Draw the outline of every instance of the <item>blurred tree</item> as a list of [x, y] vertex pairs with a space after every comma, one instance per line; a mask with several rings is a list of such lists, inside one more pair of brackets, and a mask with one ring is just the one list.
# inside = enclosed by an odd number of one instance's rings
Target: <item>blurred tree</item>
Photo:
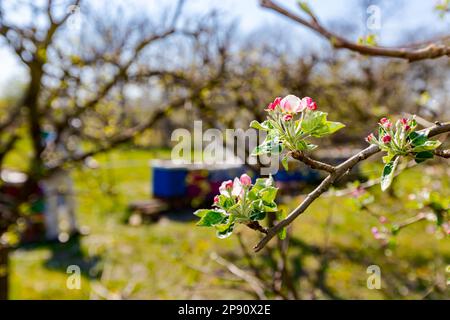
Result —
[[[13, 202], [1, 199], [0, 237], [20, 215], [21, 204], [27, 202], [32, 196], [36, 182], [48, 177], [70, 164], [82, 161], [94, 155], [131, 141], [139, 134], [176, 109], [184, 107], [186, 102], [219, 84], [224, 74], [228, 47], [219, 42], [214, 46], [206, 47], [210, 54], [217, 50], [217, 56], [222, 57], [220, 63], [215, 64], [208, 60], [200, 40], [215, 36], [213, 22], [214, 18], [185, 23], [183, 27], [179, 27], [183, 1], [179, 1], [172, 10], [166, 10], [158, 21], [150, 19], [147, 14], [124, 6], [97, 5], [74, 1], [61, 3], [48, 0], [45, 4], [0, 2], [0, 36], [27, 69], [28, 82], [22, 97], [16, 104], [5, 107], [5, 116], [0, 117], [0, 163], [14, 147], [19, 137], [31, 143], [31, 150], [24, 158], [27, 178]], [[177, 61], [174, 54], [168, 54], [179, 48], [179, 43], [191, 49], [192, 58], [186, 57], [184, 61]], [[152, 98], [141, 106], [137, 97], [147, 92]], [[6, 298], [6, 288], [0, 284], [0, 298]], [[176, 69], [180, 63], [189, 66], [184, 69]], [[191, 69], [202, 72], [191, 73]]]

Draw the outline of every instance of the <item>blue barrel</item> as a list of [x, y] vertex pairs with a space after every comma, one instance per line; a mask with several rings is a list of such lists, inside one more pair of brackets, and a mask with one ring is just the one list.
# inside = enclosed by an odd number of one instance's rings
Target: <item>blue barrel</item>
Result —
[[186, 178], [188, 171], [187, 167], [177, 166], [172, 166], [162, 163], [158, 164], [154, 163], [152, 165], [152, 184], [153, 196], [158, 197], [172, 197], [185, 196], [187, 192]]
[[216, 167], [208, 168], [209, 176], [208, 175], [208, 180], [212, 182], [221, 182], [227, 180], [231, 180], [237, 177], [246, 172], [246, 170], [244, 166], [240, 165], [233, 166], [229, 165], [228, 167], [224, 168], [218, 168]]

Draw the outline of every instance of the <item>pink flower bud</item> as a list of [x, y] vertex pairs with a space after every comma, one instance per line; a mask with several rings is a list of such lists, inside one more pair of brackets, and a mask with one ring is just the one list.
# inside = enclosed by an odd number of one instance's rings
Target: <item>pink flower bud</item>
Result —
[[233, 181], [231, 180], [226, 180], [228, 181], [223, 181], [220, 187], [219, 188], [220, 193], [223, 195], [229, 195], [229, 191], [233, 188]]
[[388, 119], [384, 117], [385, 118], [380, 119], [380, 122], [379, 122], [384, 128], [388, 128], [392, 127], [392, 124], [389, 119]]
[[270, 103], [267, 107], [267, 109], [265, 110], [269, 111], [273, 111], [276, 107], [277, 106], [273, 103]]
[[302, 106], [303, 110], [307, 108], [307, 109], [311, 110], [315, 110], [317, 109], [317, 105], [312, 98], [308, 97], [304, 97], [301, 101]]
[[284, 116], [283, 114], [283, 119], [284, 121], [288, 121], [292, 119], [294, 117], [290, 114], [285, 114]]
[[383, 224], [387, 222], [387, 218], [384, 216], [380, 216], [379, 218], [379, 222]]
[[382, 140], [385, 144], [389, 143], [392, 139], [390, 135], [385, 135], [382, 139]]
[[408, 131], [412, 128], [408, 125], [405, 125], [404, 130], [406, 131]]
[[275, 106], [279, 105], [282, 99], [281, 97], [276, 97], [273, 102], [273, 103]]
[[366, 141], [369, 143], [370, 143], [375, 140], [375, 137], [373, 133], [371, 133], [366, 137]]
[[242, 174], [240, 178], [240, 182], [243, 186], [247, 186], [251, 185], [252, 181], [250, 177], [246, 174]]
[[269, 104], [266, 110], [267, 111], [271, 111], [275, 110], [278, 105], [280, 105], [281, 99], [282, 98], [279, 97], [275, 98], [273, 102]]
[[217, 194], [214, 198], [214, 204], [217, 204], [219, 201], [219, 197]]
[[400, 120], [403, 125], [406, 125], [408, 122], [409, 121], [405, 118], [401, 118]]
[[373, 235], [377, 235], [379, 232], [377, 227], [373, 227], [372, 226], [371, 231]]

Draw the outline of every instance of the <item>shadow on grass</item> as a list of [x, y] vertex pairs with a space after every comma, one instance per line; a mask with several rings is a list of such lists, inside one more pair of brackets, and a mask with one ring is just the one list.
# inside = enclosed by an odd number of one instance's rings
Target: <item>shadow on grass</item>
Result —
[[[339, 245], [325, 247], [321, 245], [311, 244], [297, 237], [291, 237], [289, 242], [290, 246], [288, 257], [288, 273], [283, 285], [289, 284], [300, 299], [348, 299], [330, 281], [330, 273], [336, 263], [350, 263], [355, 266], [360, 266], [364, 269], [373, 264], [379, 265], [382, 270], [382, 288], [379, 292], [384, 299], [407, 299], [413, 297], [420, 299], [448, 299], [445, 289], [433, 281], [432, 277], [422, 276], [423, 270], [429, 270], [439, 269], [439, 265], [423, 258], [423, 254], [419, 252], [411, 259], [406, 260], [403, 258], [382, 254], [375, 248], [367, 250], [355, 250], [355, 248]], [[238, 266], [245, 266], [243, 270], [261, 281], [268, 297], [272, 298], [278, 294], [272, 290], [277, 268], [277, 262], [279, 262], [279, 253], [274, 251], [269, 245], [258, 257], [248, 256], [246, 260], [239, 252], [228, 252], [224, 256], [229, 261]], [[363, 272], [361, 280], [361, 288], [366, 288], [366, 276]], [[300, 288], [300, 284], [309, 283], [305, 292], [305, 287]], [[315, 260], [314, 266], [308, 265], [307, 261], [311, 262], [311, 259]], [[441, 260], [448, 261], [448, 255], [444, 255]], [[251, 266], [246, 262], [249, 258], [253, 261]], [[412, 272], [415, 276], [411, 277]]]
[[101, 275], [100, 264], [101, 258], [99, 255], [93, 256], [89, 256], [84, 253], [81, 244], [81, 235], [74, 235], [67, 242], [63, 243], [56, 241], [44, 241], [26, 244], [22, 244], [17, 248], [23, 250], [47, 249], [51, 251], [51, 257], [46, 260], [44, 266], [49, 269], [60, 271], [65, 273], [70, 265], [75, 265], [79, 267], [83, 276], [93, 279], [97, 279]]

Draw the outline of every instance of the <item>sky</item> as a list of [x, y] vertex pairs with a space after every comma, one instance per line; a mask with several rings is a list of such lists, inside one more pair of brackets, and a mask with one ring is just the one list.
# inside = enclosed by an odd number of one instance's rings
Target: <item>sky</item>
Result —
[[[450, 16], [439, 20], [438, 14], [432, 9], [438, 0], [399, 0], [391, 1], [337, 0], [308, 0], [310, 5], [319, 18], [325, 25], [332, 26], [336, 22], [350, 23], [356, 26], [361, 34], [367, 30], [365, 26], [369, 15], [365, 10], [365, 3], [377, 3], [380, 10], [380, 17], [381, 29], [375, 31], [378, 35], [380, 43], [384, 45], [393, 45], [401, 43], [399, 39], [399, 34], [412, 34], [424, 40], [435, 34], [443, 34], [450, 29]], [[216, 9], [238, 22], [238, 32], [245, 39], [246, 35], [267, 30], [288, 30], [287, 37], [292, 37], [292, 42], [299, 43], [303, 46], [316, 46], [325, 44], [325, 41], [300, 25], [294, 23], [272, 11], [260, 7], [257, 0], [186, 0], [183, 14], [193, 16], [204, 14], [212, 9]], [[0, 49], [0, 95], [8, 94], [12, 83], [23, 82], [26, 71], [10, 50], [3, 45]], [[153, 15], [165, 7], [175, 5], [176, 0], [133, 0], [127, 2], [127, 7], [133, 9], [146, 10]], [[296, 0], [277, 0], [283, 5], [296, 10]], [[15, 14], [20, 21], [20, 12]], [[108, 0], [116, 2], [120, 4], [120, 0]]]

